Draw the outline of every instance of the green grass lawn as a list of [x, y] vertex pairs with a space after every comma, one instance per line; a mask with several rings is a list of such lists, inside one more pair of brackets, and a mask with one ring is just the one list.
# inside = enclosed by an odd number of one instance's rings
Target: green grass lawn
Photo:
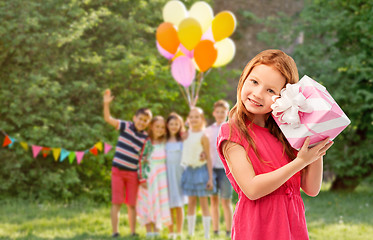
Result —
[[[8, 199], [0, 202], [0, 239], [110, 239], [111, 230], [110, 217], [110, 204], [97, 204], [88, 200], [74, 201], [73, 203], [65, 204], [59, 202], [49, 203], [36, 203], [23, 200]], [[334, 240], [355, 239], [367, 240], [373, 239], [373, 189], [368, 186], [359, 187], [355, 193], [334, 193], [326, 190], [327, 186], [323, 186], [323, 191], [315, 198], [308, 197], [303, 194], [303, 197], [306, 209], [306, 215], [310, 239]], [[125, 208], [123, 208], [121, 219], [121, 225], [120, 229], [122, 236], [128, 235], [129, 233]], [[203, 239], [203, 228], [201, 222], [201, 215], [197, 221], [195, 239]], [[139, 239], [145, 238], [145, 228], [138, 225]], [[163, 229], [162, 234], [160, 239], [167, 239], [167, 229]], [[184, 236], [187, 233], [186, 224], [184, 224]], [[221, 218], [221, 229], [224, 229], [223, 222]], [[226, 239], [222, 236], [214, 239]], [[132, 239], [128, 237], [124, 239]]]

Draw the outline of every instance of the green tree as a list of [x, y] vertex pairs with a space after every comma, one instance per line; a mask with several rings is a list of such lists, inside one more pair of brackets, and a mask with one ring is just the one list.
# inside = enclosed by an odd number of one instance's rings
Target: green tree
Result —
[[[332, 186], [333, 190], [343, 189], [352, 190], [364, 179], [372, 175], [373, 163], [373, 40], [373, 5], [372, 1], [324, 0], [306, 0], [302, 11], [295, 16], [286, 16], [280, 13], [279, 18], [267, 19], [263, 22], [267, 29], [260, 34], [261, 39], [266, 40], [269, 45], [278, 48], [293, 49], [292, 55], [296, 62], [301, 76], [307, 74], [326, 86], [328, 90], [351, 120], [351, 125], [336, 138], [334, 146], [329, 150], [324, 164], [335, 174]], [[245, 15], [252, 17], [249, 13]], [[299, 41], [300, 36], [303, 40]]]
[[[118, 118], [130, 120], [136, 109], [145, 106], [150, 107], [154, 114], [166, 115], [174, 110], [186, 117], [189, 108], [183, 99], [176, 83], [172, 78], [168, 63], [157, 51], [155, 43], [155, 30], [163, 20], [161, 14], [166, 0], [150, 1], [141, 0], [137, 1], [123, 0], [117, 1], [57, 0], [37, 1], [11, 0], [0, 2], [0, 129], [20, 141], [25, 141], [30, 144], [51, 147], [62, 147], [71, 151], [89, 150], [97, 141], [105, 141], [115, 145], [117, 132], [105, 123], [102, 116], [102, 94], [105, 88], [111, 88], [115, 99], [111, 106], [112, 115]], [[95, 156], [86, 152], [82, 165], [69, 164], [67, 160], [55, 163], [51, 154], [46, 158], [38, 156], [35, 160], [30, 152], [25, 152], [17, 143], [10, 149], [0, 148], [0, 188], [2, 197], [6, 196], [35, 197], [41, 199], [58, 198], [69, 199], [83, 193], [101, 200], [109, 200], [110, 188], [110, 171], [112, 154]], [[213, 101], [225, 97], [226, 81], [231, 72], [220, 69], [214, 70], [206, 77], [201, 92], [199, 105], [206, 110], [206, 115], [211, 116]], [[188, 6], [196, 1], [188, 1]]]

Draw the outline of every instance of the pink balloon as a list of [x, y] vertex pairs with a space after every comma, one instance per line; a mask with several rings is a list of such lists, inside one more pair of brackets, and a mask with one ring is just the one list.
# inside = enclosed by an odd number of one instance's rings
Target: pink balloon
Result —
[[194, 54], [194, 50], [189, 50], [185, 48], [181, 43], [179, 46], [179, 48], [185, 55], [186, 56], [190, 58], [193, 58]]
[[209, 26], [208, 31], [207, 29], [203, 35], [202, 34], [201, 41], [204, 40], [209, 40], [215, 43], [214, 36], [213, 38], [212, 28], [210, 27]]
[[196, 72], [195, 67], [191, 59], [190, 59], [186, 56], [178, 56], [172, 63], [171, 68], [171, 72], [173, 77], [177, 82], [185, 87], [186, 87], [190, 86], [193, 81], [195, 77]]
[[164, 57], [169, 60], [173, 58], [175, 54], [172, 54], [167, 51], [161, 47], [161, 46], [158, 42], [157, 40], [156, 42], [157, 48], [159, 53]]

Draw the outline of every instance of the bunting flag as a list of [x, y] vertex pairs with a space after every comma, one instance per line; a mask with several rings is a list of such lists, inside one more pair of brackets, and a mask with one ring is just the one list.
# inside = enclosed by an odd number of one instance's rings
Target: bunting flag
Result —
[[52, 148], [52, 150], [53, 156], [55, 161], [58, 161], [59, 155], [60, 157], [61, 149], [62, 148]]
[[20, 144], [25, 151], [28, 151], [29, 148], [27, 143], [25, 142], [20, 142]]
[[63, 162], [68, 155], [69, 157], [70, 152], [64, 149], [61, 149], [60, 156], [60, 162]]
[[12, 147], [14, 143], [15, 142], [17, 141], [15, 139], [8, 136], [11, 142], [11, 143], [7, 146]]
[[71, 151], [69, 154], [69, 156], [68, 156], [70, 164], [72, 164], [75, 158], [75, 152]]
[[111, 150], [112, 146], [110, 144], [104, 143], [104, 154], [106, 154]]
[[12, 143], [12, 142], [8, 135], [6, 135], [3, 143], [3, 147], [5, 147]]
[[84, 151], [79, 151], [75, 152], [75, 154], [77, 159], [77, 163], [80, 164], [85, 153]]
[[[57, 147], [55, 148], [30, 144], [24, 141], [20, 141], [19, 143], [25, 151], [29, 151], [29, 146], [31, 146], [33, 159], [38, 157], [39, 153], [45, 158], [50, 155], [53, 155], [53, 159], [57, 162], [63, 162], [68, 156], [70, 164], [72, 164], [76, 157], [77, 164], [81, 164], [83, 160], [84, 155], [88, 152], [96, 156], [98, 155], [99, 151], [101, 152], [103, 151], [106, 155], [113, 147], [109, 144], [101, 141], [97, 142], [90, 148], [86, 150], [82, 151], [69, 151], [63, 148]], [[3, 147], [12, 147], [13, 144], [18, 141], [10, 136], [0, 129], [0, 130], [5, 136], [3, 143]]]
[[42, 147], [42, 150], [41, 151], [44, 158], [46, 158], [49, 154], [51, 149], [47, 147]]
[[98, 154], [97, 148], [98, 147], [94, 146], [89, 150], [93, 155], [97, 156]]
[[97, 142], [94, 146], [100, 151], [102, 151], [103, 147], [102, 142]]
[[32, 146], [33, 157], [36, 158], [37, 154], [38, 155], [42, 148], [41, 146], [33, 145]]

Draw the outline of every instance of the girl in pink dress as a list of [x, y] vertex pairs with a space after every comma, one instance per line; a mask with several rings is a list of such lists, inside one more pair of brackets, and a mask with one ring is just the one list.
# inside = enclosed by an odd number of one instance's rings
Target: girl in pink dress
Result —
[[171, 219], [169, 205], [168, 188], [166, 170], [166, 150], [165, 146], [166, 142], [165, 133], [166, 135], [165, 121], [163, 117], [159, 116], [155, 116], [151, 121], [149, 127], [149, 137], [151, 141], [150, 149], [147, 149], [147, 153], [146, 162], [142, 166], [143, 174], [147, 180], [147, 188], [141, 187], [139, 188], [137, 209], [140, 225], [145, 225], [147, 233], [147, 237], [159, 236], [159, 230], [162, 226], [167, 226], [171, 224]]
[[234, 213], [232, 231], [232, 239], [277, 239], [288, 239], [301, 240], [309, 238], [306, 225], [304, 205], [300, 193], [300, 187], [307, 195], [315, 196], [319, 193], [322, 181], [323, 161], [323, 156], [332, 144], [328, 139], [309, 149], [309, 138], [307, 138], [299, 152], [291, 147], [271, 116], [273, 100], [273, 96], [279, 95], [281, 90], [288, 83], [294, 83], [298, 81], [298, 74], [296, 65], [293, 59], [280, 50], [266, 50], [254, 57], [245, 67], [239, 81], [237, 91], [237, 103], [230, 111], [228, 123], [223, 124], [217, 142], [219, 154], [223, 162], [227, 176], [239, 197]]

